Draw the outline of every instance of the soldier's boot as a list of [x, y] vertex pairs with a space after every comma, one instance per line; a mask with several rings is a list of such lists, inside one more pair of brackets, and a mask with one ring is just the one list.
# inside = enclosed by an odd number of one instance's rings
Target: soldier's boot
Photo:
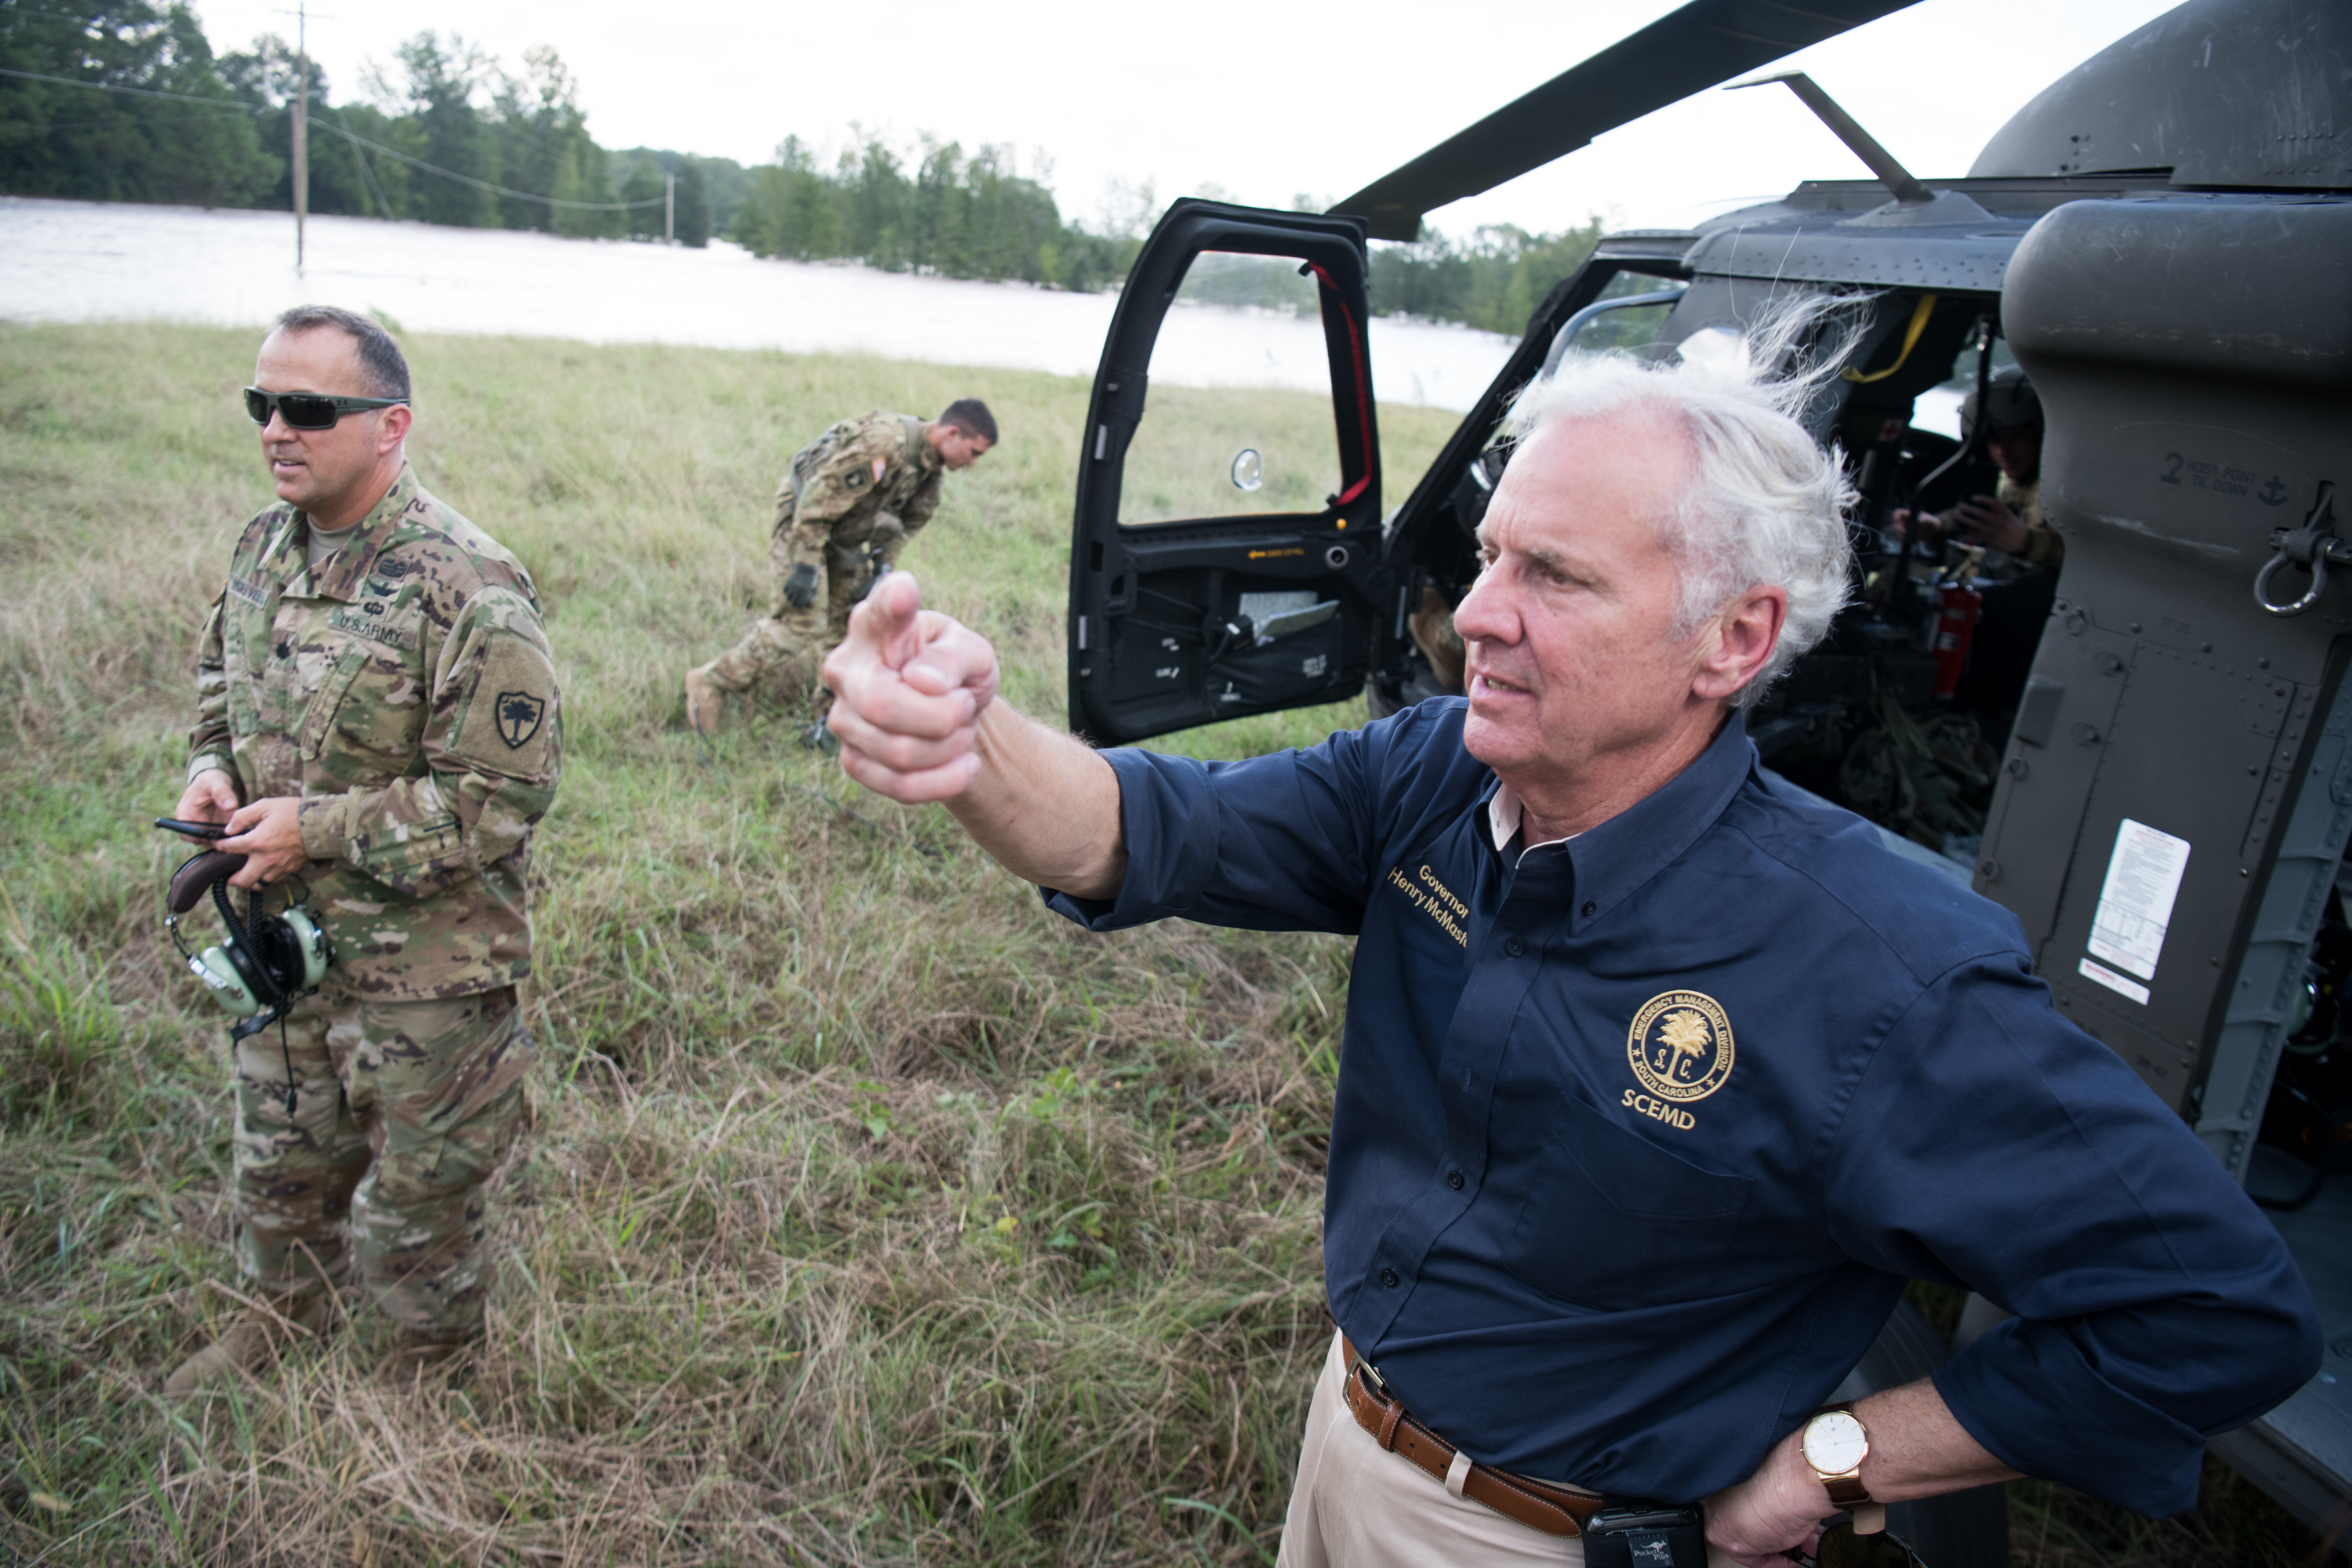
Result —
[[458, 1380], [466, 1369], [466, 1353], [477, 1344], [479, 1335], [472, 1333], [446, 1335], [404, 1327], [395, 1331], [393, 1346], [381, 1370], [383, 1379], [404, 1390], [428, 1383], [446, 1386]]
[[333, 1327], [334, 1301], [323, 1291], [310, 1291], [299, 1296], [266, 1299], [262, 1307], [249, 1310], [227, 1326], [213, 1343], [186, 1361], [169, 1376], [163, 1388], [167, 1399], [183, 1400], [201, 1391], [224, 1386], [272, 1363], [287, 1346], [299, 1339], [322, 1337]]
[[730, 693], [715, 686], [711, 681], [712, 665], [707, 665], [688, 670], [685, 679], [686, 707], [688, 728], [706, 737], [718, 735], [726, 729], [730, 716]]

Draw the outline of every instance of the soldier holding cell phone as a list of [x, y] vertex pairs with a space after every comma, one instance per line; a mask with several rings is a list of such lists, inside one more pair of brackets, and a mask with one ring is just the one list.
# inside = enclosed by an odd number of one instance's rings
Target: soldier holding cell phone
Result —
[[197, 714], [176, 818], [226, 828], [209, 847], [246, 859], [230, 882], [248, 895], [247, 918], [275, 912], [298, 879], [335, 953], [317, 993], [292, 1005], [275, 1040], [250, 1035], [236, 1046], [235, 1209], [239, 1264], [263, 1305], [231, 1321], [166, 1384], [180, 1397], [261, 1368], [297, 1333], [331, 1325], [333, 1289], [355, 1275], [398, 1323], [393, 1370], [404, 1375], [448, 1359], [481, 1331], [486, 1182], [513, 1140], [531, 1047], [515, 991], [531, 965], [526, 868], [534, 826], [551, 804], [560, 771], [562, 707], [531, 578], [507, 550], [423, 488], [404, 454], [412, 418], [408, 369], [397, 343], [372, 320], [333, 308], [305, 307], [287, 312], [264, 342], [246, 401], [280, 500], [247, 524], [201, 636], [196, 663]]

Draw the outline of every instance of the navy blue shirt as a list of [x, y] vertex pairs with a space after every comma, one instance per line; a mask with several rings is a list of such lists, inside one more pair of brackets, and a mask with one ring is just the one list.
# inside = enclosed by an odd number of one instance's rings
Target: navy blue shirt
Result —
[[1434, 700], [1307, 750], [1227, 764], [1115, 750], [1129, 864], [1115, 901], [1046, 895], [1059, 911], [1104, 931], [1171, 916], [1230, 927], [1358, 932], [1326, 1186], [1326, 1284], [1334, 1316], [1419, 1418], [1485, 1464], [1621, 1494], [1693, 1500], [1741, 1479], [1826, 1398], [1874, 1340], [1911, 1277], [1972, 1288], [2021, 1314], [1950, 1360], [1935, 1381], [1959, 1422], [2002, 1462], [2161, 1516], [2194, 1506], [2204, 1437], [2252, 1420], [2315, 1373], [2321, 1351], [2315, 1305], [2281, 1238], [2187, 1128], [2114, 1054], [2057, 1015], [2009, 912], [1885, 848], [1860, 818], [1763, 779], [1738, 717], [1691, 767], [1629, 811], [1568, 842], [1519, 854], [1488, 837], [1495, 776], [1463, 748], [1461, 700]]

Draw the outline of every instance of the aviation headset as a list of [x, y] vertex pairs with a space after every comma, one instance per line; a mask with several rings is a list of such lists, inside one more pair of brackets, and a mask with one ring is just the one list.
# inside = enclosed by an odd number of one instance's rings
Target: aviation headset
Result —
[[[295, 900], [282, 914], [252, 915], [249, 900], [246, 917], [240, 918], [227, 894], [227, 879], [244, 866], [246, 857], [208, 849], [193, 857], [174, 872], [168, 886], [166, 926], [181, 956], [224, 1011], [239, 1021], [231, 1027], [232, 1040], [240, 1040], [278, 1023], [287, 1068], [287, 1109], [290, 1117], [296, 1103], [296, 1083], [284, 1028], [285, 1017], [296, 1001], [315, 990], [333, 960], [332, 946], [313, 912], [307, 906], [308, 888], [298, 880]], [[227, 934], [227, 942], [193, 952], [180, 931], [179, 919], [191, 911], [209, 892]]]

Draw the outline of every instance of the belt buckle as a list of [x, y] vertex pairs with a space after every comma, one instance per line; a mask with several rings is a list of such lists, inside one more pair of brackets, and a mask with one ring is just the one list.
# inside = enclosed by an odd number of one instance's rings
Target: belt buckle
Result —
[[1381, 1373], [1369, 1360], [1360, 1356], [1356, 1363], [1358, 1372], [1362, 1375], [1370, 1391], [1377, 1397], [1386, 1402], [1394, 1402], [1394, 1396]]

